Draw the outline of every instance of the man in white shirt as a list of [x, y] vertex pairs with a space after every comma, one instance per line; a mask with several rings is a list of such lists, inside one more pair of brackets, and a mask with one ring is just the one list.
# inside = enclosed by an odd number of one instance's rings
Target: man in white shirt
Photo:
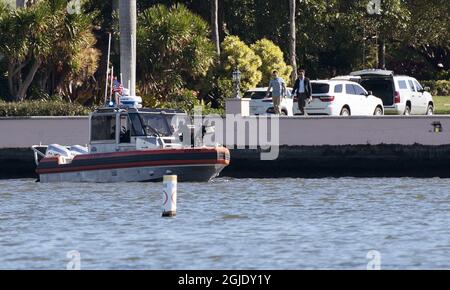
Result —
[[294, 86], [293, 91], [293, 95], [296, 95], [298, 100], [298, 104], [299, 110], [300, 110], [302, 115], [307, 115], [306, 110], [305, 112], [306, 103], [312, 101], [312, 87], [311, 83], [309, 79], [305, 77], [305, 70], [301, 68], [298, 72], [298, 78]]

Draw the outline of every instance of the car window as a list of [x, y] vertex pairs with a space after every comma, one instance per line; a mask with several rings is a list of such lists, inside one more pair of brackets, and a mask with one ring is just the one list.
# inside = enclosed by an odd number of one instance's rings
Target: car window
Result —
[[414, 83], [418, 92], [422, 92], [423, 91], [423, 87], [417, 82], [419, 81], [414, 80]]
[[[254, 91], [246, 91], [248, 92], [244, 93], [244, 98], [249, 98], [253, 100], [260, 100], [265, 98], [266, 96], [266, 92]], [[271, 98], [271, 94], [270, 92], [270, 96]]]
[[321, 83], [312, 83], [312, 94], [325, 94], [329, 93], [330, 89], [330, 85], [329, 84]]
[[341, 83], [340, 85], [336, 85], [334, 91], [336, 93], [342, 93], [343, 91], [343, 86]]
[[399, 88], [402, 90], [406, 90], [408, 89], [407, 82], [405, 80], [402, 80], [398, 81]]
[[353, 85], [349, 84], [346, 84], [346, 93], [349, 94], [355, 95], [356, 93]]
[[412, 92], [416, 92], [416, 89], [412, 80], [410, 80], [408, 81], [410, 88], [410, 89]]
[[367, 94], [365, 90], [361, 87], [358, 85], [352, 85], [354, 86], [355, 94], [358, 95], [363, 95], [365, 96]]

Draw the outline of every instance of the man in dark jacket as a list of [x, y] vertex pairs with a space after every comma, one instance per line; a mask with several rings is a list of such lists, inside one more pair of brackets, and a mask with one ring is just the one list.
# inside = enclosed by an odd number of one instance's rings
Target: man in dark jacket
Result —
[[298, 78], [295, 83], [293, 90], [293, 95], [298, 97], [298, 103], [299, 111], [300, 109], [302, 115], [307, 115], [305, 108], [306, 104], [312, 101], [312, 88], [311, 84], [310, 79], [306, 78], [305, 75], [305, 70], [301, 68], [298, 72]]

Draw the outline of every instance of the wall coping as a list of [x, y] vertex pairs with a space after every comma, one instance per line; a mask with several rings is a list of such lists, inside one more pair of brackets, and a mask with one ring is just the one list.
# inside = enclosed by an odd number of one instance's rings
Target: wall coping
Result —
[[52, 120], [65, 119], [72, 120], [83, 119], [87, 119], [90, 117], [88, 116], [22, 116], [24, 117], [19, 116], [15, 116], [13, 117], [0, 117], [0, 121], [3, 120], [34, 120], [32, 119], [41, 120]]
[[[360, 119], [363, 120], [374, 119], [372, 120], [393, 119], [397, 120], [399, 119], [403, 120], [416, 119], [427, 119], [437, 121], [440, 119], [444, 119], [446, 120], [450, 119], [450, 115], [417, 116], [386, 115], [384, 116], [376, 116], [378, 117], [370, 116], [352, 116], [348, 117], [330, 116], [277, 116], [281, 119], [296, 120], [320, 120], [324, 119], [329, 120], [356, 120]], [[88, 119], [90, 116], [27, 116], [21, 117], [18, 116], [14, 117], [0, 117], [0, 121], [3, 120], [34, 120], [32, 119], [41, 120], [56, 120], [60, 119], [75, 120], [79, 119], [80, 120]], [[243, 118], [258, 118], [261, 116], [247, 116]]]

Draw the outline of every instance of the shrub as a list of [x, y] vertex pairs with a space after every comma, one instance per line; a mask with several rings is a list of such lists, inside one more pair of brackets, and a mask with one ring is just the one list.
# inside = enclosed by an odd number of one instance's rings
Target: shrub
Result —
[[430, 87], [430, 91], [432, 95], [437, 96], [450, 96], [450, 80], [440, 80], [436, 81], [422, 81], [421, 84], [425, 87]]
[[261, 82], [262, 74], [259, 70], [262, 64], [261, 58], [247, 45], [236, 36], [227, 36], [222, 44], [222, 67], [223, 71], [222, 76], [219, 80], [219, 87], [225, 95], [226, 97], [230, 97], [232, 93], [232, 73], [236, 67], [241, 71], [241, 90], [245, 91], [256, 86]]
[[195, 107], [198, 106], [202, 107], [202, 111], [203, 115], [214, 114], [224, 115], [224, 109], [214, 109], [209, 105], [204, 105], [204, 103], [198, 99], [198, 93], [195, 91], [184, 89], [179, 91], [172, 94], [167, 97], [167, 101], [161, 101], [156, 97], [144, 97], [144, 106], [162, 109], [175, 109], [184, 111], [192, 115]]
[[20, 117], [43, 116], [86, 116], [91, 112], [91, 108], [88, 108], [78, 104], [74, 104], [65, 102], [60, 100], [55, 101], [34, 101], [12, 102], [8, 102], [0, 101], [0, 117]]
[[260, 57], [262, 61], [262, 65], [260, 69], [262, 73], [262, 79], [260, 83], [261, 86], [268, 86], [271, 76], [271, 75], [274, 70], [278, 71], [279, 76], [283, 78], [287, 82], [285, 83], [290, 83], [290, 79], [292, 71], [292, 67], [287, 65], [284, 60], [284, 55], [281, 49], [271, 41], [267, 39], [261, 39], [251, 46], [256, 55]]

